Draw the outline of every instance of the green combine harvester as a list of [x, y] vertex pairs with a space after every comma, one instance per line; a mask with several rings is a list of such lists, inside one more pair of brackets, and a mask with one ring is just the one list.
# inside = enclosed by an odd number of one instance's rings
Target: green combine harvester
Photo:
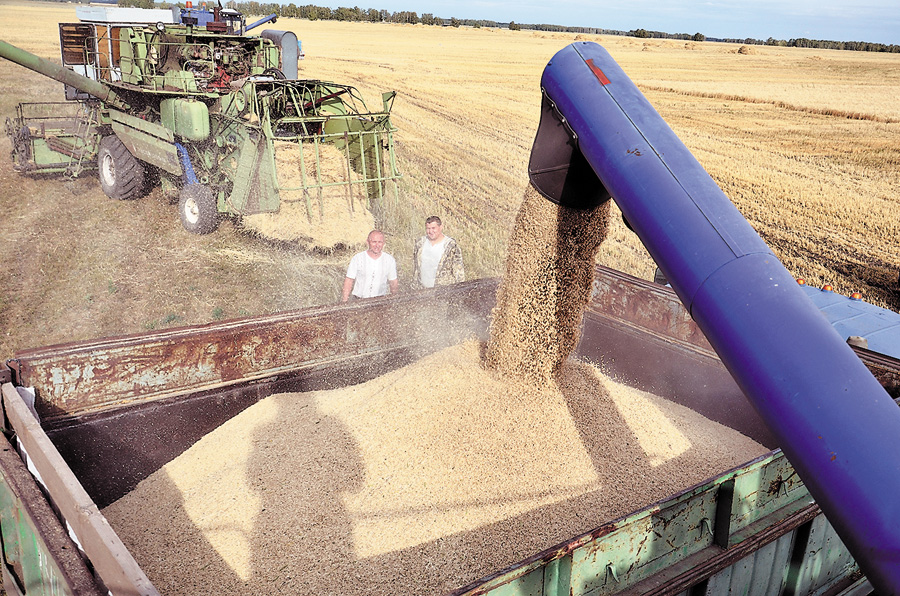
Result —
[[[283, 203], [297, 203], [294, 213], [300, 214], [296, 236], [315, 246], [316, 225], [377, 211], [390, 182], [398, 180], [390, 117], [394, 91], [382, 94], [382, 111], [370, 112], [353, 86], [296, 78], [300, 44], [292, 32], [267, 30], [258, 36], [247, 35], [248, 30], [275, 19], [274, 14], [247, 27], [240, 12], [218, 8], [212, 11], [191, 9], [155, 10], [90, 6], [76, 9], [80, 22], [59, 24], [62, 66], [0, 41], [0, 56], [64, 83], [68, 102], [18, 104], [16, 117], [7, 119], [6, 132], [12, 141], [14, 168], [24, 174], [63, 174], [73, 178], [96, 168], [103, 191], [111, 198], [124, 200], [142, 197], [157, 183], [169, 194], [178, 196], [181, 222], [187, 231], [201, 235], [215, 231], [223, 215], [244, 216], [279, 213]], [[330, 239], [328, 244], [352, 244], [359, 237]]]

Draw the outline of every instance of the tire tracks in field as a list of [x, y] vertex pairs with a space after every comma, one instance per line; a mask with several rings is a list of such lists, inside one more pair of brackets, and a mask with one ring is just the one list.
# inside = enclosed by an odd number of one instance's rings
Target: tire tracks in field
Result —
[[764, 99], [732, 94], [679, 90], [674, 88], [650, 85], [638, 85], [644, 91], [653, 91], [693, 97], [747, 103], [771, 105], [781, 109], [818, 115], [831, 116], [844, 119], [861, 120], [891, 124], [900, 123], [900, 119], [859, 112], [853, 112], [828, 108], [815, 108], [793, 104], [779, 100]]
[[490, 138], [498, 142], [515, 145], [523, 149], [522, 140], [511, 128], [496, 126], [500, 118], [485, 117], [481, 118], [473, 117], [464, 117], [452, 109], [444, 108], [427, 98], [414, 94], [407, 90], [403, 96], [403, 100], [418, 109], [432, 116], [436, 116], [453, 127], [457, 127], [462, 131], [479, 134]]

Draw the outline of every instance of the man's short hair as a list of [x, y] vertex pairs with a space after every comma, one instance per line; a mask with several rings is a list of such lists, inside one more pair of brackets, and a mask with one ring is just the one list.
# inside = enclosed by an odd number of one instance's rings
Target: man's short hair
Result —
[[426, 225], [430, 223], [437, 223], [438, 225], [442, 225], [441, 219], [437, 216], [429, 216], [425, 221]]

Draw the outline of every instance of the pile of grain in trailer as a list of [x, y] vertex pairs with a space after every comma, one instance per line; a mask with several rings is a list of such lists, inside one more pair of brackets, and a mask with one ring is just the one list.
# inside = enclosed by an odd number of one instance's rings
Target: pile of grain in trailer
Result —
[[583, 312], [589, 299], [593, 280], [595, 255], [609, 228], [610, 201], [590, 210], [578, 210], [560, 206], [549, 201], [529, 185], [525, 193], [509, 243], [506, 267], [497, 295], [497, 302], [492, 314], [490, 338], [485, 356], [485, 365], [500, 372], [525, 378], [537, 383], [547, 383], [578, 343]]
[[578, 341], [582, 313], [590, 294], [594, 255], [607, 230], [608, 204], [587, 212], [557, 207], [529, 188], [519, 212], [487, 346], [471, 341], [434, 353], [413, 364], [360, 385], [329, 391], [270, 396], [214, 431], [103, 512], [149, 576], [164, 594], [282, 594], [344, 594], [445, 593], [765, 453], [765, 447], [684, 407], [615, 382], [591, 365], [566, 359]]
[[485, 369], [481, 364], [481, 344], [473, 340], [429, 355], [415, 363], [359, 385], [336, 390], [272, 395], [218, 428], [102, 512], [162, 594], [442, 594], [767, 452], [761, 445], [682, 406], [614, 382], [591, 365], [567, 360], [552, 381], [541, 387]]
[[297, 142], [274, 141], [275, 160], [280, 199], [279, 212], [243, 216], [243, 226], [264, 237], [298, 244], [306, 250], [328, 250], [342, 246], [355, 246], [364, 242], [367, 235], [375, 226], [373, 215], [369, 209], [366, 186], [357, 172], [351, 168], [344, 152], [332, 144], [307, 141], [301, 146]]

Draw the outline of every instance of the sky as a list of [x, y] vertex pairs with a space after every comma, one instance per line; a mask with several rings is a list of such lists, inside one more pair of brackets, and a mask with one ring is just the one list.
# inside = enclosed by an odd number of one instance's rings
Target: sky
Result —
[[[367, 9], [374, 8], [392, 11], [415, 11], [419, 15], [430, 13], [438, 17], [538, 24], [542, 23], [621, 30], [643, 29], [671, 33], [702, 33], [705, 37], [743, 39], [784, 39], [803, 38], [837, 41], [863, 41], [900, 45], [900, 0], [620, 0], [615, 2], [607, 0], [375, 0], [355, 0], [354, 5]], [[333, 6], [349, 6], [342, 2]]]

